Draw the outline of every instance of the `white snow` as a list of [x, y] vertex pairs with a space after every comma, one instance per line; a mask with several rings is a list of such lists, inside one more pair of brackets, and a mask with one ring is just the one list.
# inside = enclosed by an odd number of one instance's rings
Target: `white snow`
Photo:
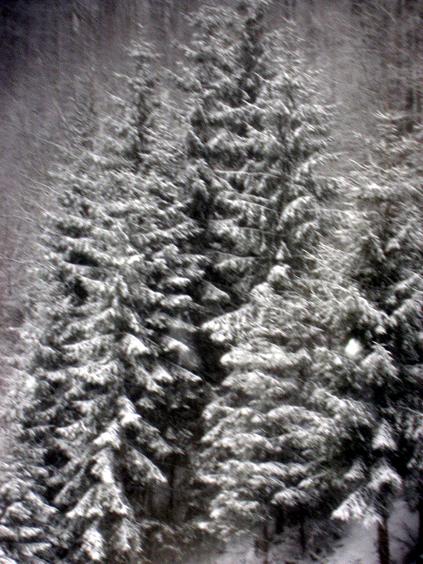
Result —
[[182, 356], [185, 356], [190, 354], [190, 348], [182, 342], [174, 338], [170, 337], [165, 337], [164, 342], [166, 346], [168, 351], [176, 352], [177, 353]]
[[[271, 548], [269, 556], [269, 564], [284, 564], [288, 562], [294, 564], [379, 564], [376, 545], [376, 524], [367, 527], [362, 524], [355, 524], [347, 528], [345, 535], [336, 543], [331, 554], [322, 557], [318, 560], [307, 558], [297, 558], [291, 551], [290, 547], [282, 543]], [[417, 515], [410, 512], [404, 500], [398, 500], [395, 504], [392, 514], [389, 520], [389, 526], [391, 542], [391, 555], [393, 564], [401, 564], [410, 547], [410, 534], [416, 534], [417, 528]], [[263, 555], [257, 555], [250, 541], [246, 540], [232, 543], [224, 553], [216, 553], [201, 557], [194, 558], [186, 564], [263, 564]]]
[[357, 339], [353, 338], [351, 338], [348, 342], [346, 346], [344, 351], [346, 356], [352, 359], [354, 359], [358, 358], [362, 350], [362, 345]]
[[[333, 554], [330, 556], [325, 564], [379, 564], [376, 548], [376, 524], [366, 528], [363, 524], [356, 524], [351, 526], [347, 534], [340, 542]], [[391, 549], [393, 562], [399, 564], [403, 561], [404, 557], [408, 550], [407, 546], [408, 534], [409, 529], [413, 532], [417, 530], [417, 518], [416, 514], [411, 514], [404, 501], [400, 500], [395, 503], [394, 510], [389, 520], [389, 528], [391, 536]]]
[[133, 335], [128, 334], [124, 340], [124, 346], [128, 355], [141, 356], [149, 353], [149, 350], [142, 341]]
[[389, 424], [384, 420], [377, 430], [373, 438], [372, 443], [372, 448], [376, 450], [379, 449], [379, 450], [392, 451], [397, 450], [397, 446], [393, 438], [393, 432]]

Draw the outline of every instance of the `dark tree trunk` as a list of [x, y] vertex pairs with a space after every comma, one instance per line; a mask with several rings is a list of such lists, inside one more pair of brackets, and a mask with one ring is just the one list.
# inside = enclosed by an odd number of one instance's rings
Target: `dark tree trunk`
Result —
[[261, 564], [270, 564], [269, 557], [270, 542], [272, 537], [269, 523], [265, 522], [263, 526], [262, 533], [261, 537], [257, 538], [255, 542], [255, 551], [257, 556], [261, 555], [263, 559]]
[[299, 541], [302, 552], [302, 554], [305, 554], [307, 547], [306, 531], [305, 524], [305, 517], [301, 515], [299, 523]]
[[275, 510], [274, 519], [274, 531], [276, 535], [280, 535], [284, 531], [285, 523], [285, 518], [284, 511], [279, 507], [278, 506]]
[[423, 555], [423, 489], [419, 492], [418, 509], [418, 528], [417, 549], [417, 558]]
[[389, 539], [388, 520], [386, 512], [382, 515], [382, 520], [378, 523], [377, 536], [377, 545], [379, 560], [380, 564], [391, 564], [389, 543]]
[[170, 468], [168, 477], [169, 489], [169, 495], [167, 521], [173, 521], [175, 517], [176, 511], [176, 486], [175, 481], [176, 471], [175, 466], [176, 468], [176, 462], [172, 460]]
[[262, 564], [268, 564], [270, 563], [269, 559], [269, 555], [270, 541], [266, 536], [263, 536], [263, 540], [262, 549], [263, 559]]

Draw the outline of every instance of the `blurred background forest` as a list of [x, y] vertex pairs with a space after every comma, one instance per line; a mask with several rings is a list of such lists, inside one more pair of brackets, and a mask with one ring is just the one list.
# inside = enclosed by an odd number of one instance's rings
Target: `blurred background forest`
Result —
[[[125, 70], [125, 50], [143, 25], [143, 35], [155, 45], [162, 68], [171, 67], [179, 53], [181, 44], [188, 42], [190, 31], [185, 16], [201, 6], [202, 0], [2, 0], [0, 4], [0, 117], [2, 126], [0, 137], [0, 321], [1, 341], [6, 348], [14, 338], [12, 327], [19, 324], [23, 315], [21, 305], [30, 265], [37, 257], [35, 235], [38, 231], [37, 219], [41, 210], [50, 204], [45, 178], [66, 140], [63, 133], [72, 117], [73, 101], [89, 83], [93, 89], [98, 106], [106, 103], [106, 93], [119, 92], [121, 82], [115, 74]], [[372, 130], [374, 112], [378, 110], [406, 111], [412, 120], [422, 115], [423, 107], [423, 0], [276, 0], [273, 4], [272, 22], [279, 26], [285, 19], [295, 23], [303, 40], [309, 62], [323, 70], [321, 86], [330, 102], [335, 104], [335, 125], [333, 133], [336, 150], [358, 159], [361, 148], [360, 135]], [[224, 5], [227, 1], [221, 0], [214, 3]]]

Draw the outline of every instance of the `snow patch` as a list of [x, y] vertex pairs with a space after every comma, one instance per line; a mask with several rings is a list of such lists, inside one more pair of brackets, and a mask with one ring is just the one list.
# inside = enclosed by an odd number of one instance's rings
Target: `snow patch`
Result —
[[359, 357], [363, 349], [362, 344], [356, 339], [354, 338], [350, 338], [344, 350], [346, 356], [352, 359], [355, 359]]
[[[282, 543], [270, 547], [268, 560], [269, 564], [281, 564], [287, 562], [298, 564], [379, 564], [376, 543], [376, 524], [369, 526], [359, 523], [350, 526], [343, 537], [335, 543], [332, 553], [326, 556], [298, 558], [294, 551], [293, 547], [288, 544]], [[403, 562], [406, 555], [410, 548], [410, 533], [416, 536], [417, 526], [417, 513], [411, 513], [405, 501], [399, 499], [394, 506], [389, 522], [392, 562], [396, 564]], [[251, 541], [245, 538], [244, 540], [230, 543], [224, 552], [216, 553], [210, 553], [203, 557], [199, 556], [190, 560], [186, 564], [263, 564], [263, 554], [257, 554]]]

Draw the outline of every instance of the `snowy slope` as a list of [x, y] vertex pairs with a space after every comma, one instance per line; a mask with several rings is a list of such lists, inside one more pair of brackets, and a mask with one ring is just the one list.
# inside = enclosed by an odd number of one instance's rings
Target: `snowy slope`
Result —
[[[320, 560], [319, 564], [378, 564], [376, 545], [376, 526], [367, 527], [361, 524], [355, 524], [350, 526], [343, 538], [337, 542], [332, 553]], [[410, 538], [417, 530], [417, 515], [410, 513], [404, 501], [398, 500], [389, 521], [389, 526], [391, 537], [391, 554], [393, 564], [403, 564], [405, 556], [410, 548]], [[208, 555], [196, 560], [195, 564], [258, 564], [263, 564], [263, 556], [256, 555], [253, 547], [246, 543], [238, 543], [228, 547], [227, 551], [223, 554]], [[296, 558], [289, 546], [281, 545], [273, 547], [269, 556], [269, 564], [316, 564], [316, 560]], [[194, 564], [194, 560], [188, 563]]]

